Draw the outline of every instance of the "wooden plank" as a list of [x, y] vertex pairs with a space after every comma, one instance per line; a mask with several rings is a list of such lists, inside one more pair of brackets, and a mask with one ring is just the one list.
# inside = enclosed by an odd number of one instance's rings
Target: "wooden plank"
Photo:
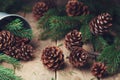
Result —
[[41, 60], [40, 60], [41, 58], [42, 50], [46, 47], [50, 45], [55, 45], [55, 43], [50, 40], [43, 41], [39, 41], [38, 38], [39, 31], [36, 26], [37, 22], [38, 21], [36, 21], [32, 18], [32, 14], [27, 14], [26, 17], [25, 17], [30, 24], [33, 31], [34, 37], [32, 41], [32, 46], [33, 44], [36, 48], [35, 53], [34, 51], [35, 57], [35, 59], [31, 61], [27, 62], [21, 62], [22, 66], [21, 70], [16, 70], [16, 74], [20, 76], [25, 80], [52, 80], [50, 79], [55, 77], [55, 72], [50, 71], [44, 67]]
[[[64, 44], [64, 40], [59, 41], [58, 40], [56, 45], [56, 43], [51, 41], [51, 40], [42, 41], [38, 41], [38, 36], [39, 36], [38, 34], [40, 33], [38, 29], [37, 28], [37, 21], [33, 20], [35, 19], [33, 18], [31, 13], [28, 13], [25, 17], [30, 24], [33, 31], [33, 33], [34, 37], [32, 41], [32, 46], [33, 44], [36, 48], [36, 50], [34, 54], [35, 54], [35, 59], [33, 61], [25, 62], [21, 62], [21, 63], [23, 66], [20, 71], [16, 70], [16, 74], [20, 76], [25, 80], [51, 80], [51, 78], [55, 78], [55, 72], [51, 71], [50, 71], [44, 67], [41, 61], [40, 60], [41, 54], [43, 49], [47, 46], [57, 45]], [[90, 73], [89, 69], [77, 69], [72, 66], [69, 62], [69, 61], [66, 57], [69, 56], [70, 52], [66, 49], [64, 45], [60, 46], [60, 47], [63, 51], [65, 56], [65, 62], [66, 66], [63, 70], [57, 71], [56, 77], [57, 75], [57, 80], [92, 80], [90, 79], [95, 77]], [[103, 80], [120, 80], [120, 74], [116, 74], [116, 75], [102, 79]], [[84, 47], [83, 48], [88, 51], [91, 51], [92, 52], [91, 46], [89, 45], [84, 45]]]

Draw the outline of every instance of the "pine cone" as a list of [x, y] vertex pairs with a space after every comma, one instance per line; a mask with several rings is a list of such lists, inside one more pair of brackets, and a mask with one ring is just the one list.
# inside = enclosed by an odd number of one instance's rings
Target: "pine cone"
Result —
[[28, 44], [30, 41], [30, 39], [26, 38], [17, 37], [16, 35], [15, 40], [16, 45], [17, 44], [22, 43]]
[[65, 45], [67, 49], [72, 50], [73, 48], [73, 47], [77, 46], [78, 47], [82, 47], [83, 43], [81, 40], [82, 40], [82, 37], [81, 32], [77, 31], [78, 30], [74, 30], [70, 32], [65, 36]]
[[107, 67], [106, 67], [104, 63], [99, 62], [95, 62], [92, 67], [91, 70], [92, 74], [98, 78], [101, 78], [105, 76]]
[[43, 53], [41, 57], [42, 60], [44, 65], [49, 69], [53, 70], [57, 70], [61, 69], [62, 65], [63, 67], [64, 61], [64, 56], [62, 50], [61, 51], [58, 47], [52, 46], [54, 47], [48, 47], [43, 50]]
[[12, 34], [8, 31], [1, 31], [0, 34], [0, 51], [4, 51], [2, 50], [6, 49], [7, 46], [10, 46], [14, 44], [15, 38], [13, 34]]
[[12, 47], [13, 46], [9, 46], [2, 52], [5, 54], [17, 59], [20, 60], [20, 56], [21, 52], [20, 49], [19, 49], [14, 46]]
[[4, 53], [19, 60], [22, 60], [27, 61], [32, 59], [33, 57], [33, 53], [32, 55], [33, 51], [33, 47], [30, 45], [22, 43], [21, 45], [17, 45], [17, 44], [13, 46], [9, 46], [2, 52]]
[[80, 2], [77, 0], [69, 0], [66, 6], [66, 11], [68, 16], [76, 16], [85, 15], [89, 14], [88, 7], [89, 6], [85, 6], [82, 2]]
[[38, 2], [34, 5], [33, 10], [33, 14], [34, 16], [37, 20], [41, 18], [39, 17], [41, 17], [45, 14], [44, 13], [48, 11], [48, 7], [46, 3], [44, 2]]
[[21, 50], [21, 54], [20, 59], [26, 61], [31, 60], [33, 57], [33, 47], [31, 45], [27, 44], [23, 45], [25, 44], [23, 44], [20, 49]]
[[81, 48], [77, 47], [75, 47], [70, 54], [69, 58], [69, 62], [74, 66], [80, 68], [78, 67], [82, 67], [85, 66], [88, 60], [88, 52]]
[[103, 13], [99, 15], [98, 16], [91, 20], [89, 24], [91, 32], [95, 35], [102, 35], [109, 32], [109, 29], [112, 25], [111, 21], [112, 23], [112, 18], [110, 14], [108, 13]]

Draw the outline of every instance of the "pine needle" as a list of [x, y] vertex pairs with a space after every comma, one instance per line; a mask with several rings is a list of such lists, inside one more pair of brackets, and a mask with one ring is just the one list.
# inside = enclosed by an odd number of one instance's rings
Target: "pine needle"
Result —
[[25, 38], [32, 39], [33, 35], [32, 36], [32, 31], [33, 30], [24, 28], [23, 23], [23, 21], [19, 19], [16, 19], [6, 25], [4, 29], [5, 30], [7, 30], [14, 34], [14, 35]]
[[17, 62], [17, 60], [6, 55], [4, 55], [0, 54], [0, 62], [6, 62], [10, 64], [12, 64], [15, 69], [20, 69], [21, 65], [20, 64], [18, 60]]
[[107, 67], [107, 70], [109, 74], [111, 74], [115, 73], [119, 70], [120, 62], [120, 50], [117, 50], [115, 45], [113, 45], [106, 47], [101, 53], [101, 54], [98, 58], [99, 61], [106, 63]]
[[22, 78], [18, 76], [15, 76], [14, 71], [10, 69], [5, 68], [1, 66], [0, 67], [0, 80], [22, 80]]

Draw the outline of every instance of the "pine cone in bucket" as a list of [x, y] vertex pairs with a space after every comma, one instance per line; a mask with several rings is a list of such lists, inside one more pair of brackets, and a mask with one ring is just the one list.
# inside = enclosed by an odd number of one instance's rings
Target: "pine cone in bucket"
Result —
[[107, 72], [106, 73], [107, 66], [104, 65], [106, 64], [99, 62], [95, 62], [92, 67], [91, 70], [92, 74], [98, 78], [100, 78], [104, 77]]
[[46, 47], [43, 51], [41, 58], [43, 63], [48, 69], [53, 70], [57, 70], [61, 69], [64, 63], [64, 58], [63, 51], [57, 47], [53, 46], [51, 47]]
[[30, 43], [30, 39], [27, 38], [23, 38], [15, 36], [15, 42], [16, 44], [23, 43], [27, 44]]
[[89, 6], [85, 6], [82, 2], [80, 2], [77, 0], [69, 0], [66, 6], [66, 11], [68, 16], [78, 16], [85, 15], [89, 14], [88, 7]]
[[65, 36], [65, 45], [67, 49], [72, 50], [73, 48], [73, 47], [77, 46], [78, 47], [82, 47], [83, 43], [82, 40], [82, 36], [81, 32], [77, 31], [78, 30], [74, 30], [70, 32]]
[[74, 66], [80, 68], [78, 67], [82, 67], [85, 66], [88, 60], [88, 52], [83, 49], [84, 48], [75, 47], [71, 52], [69, 58], [69, 62]]
[[47, 4], [44, 2], [38, 2], [34, 5], [33, 10], [33, 15], [37, 20], [41, 18], [39, 17], [42, 17], [43, 16], [45, 12], [47, 12], [49, 8]]
[[17, 44], [13, 46], [9, 46], [2, 52], [4, 53], [19, 60], [28, 61], [32, 59], [33, 57], [33, 47], [32, 46], [27, 44], [22, 43], [19, 45]]
[[110, 14], [108, 13], [103, 13], [99, 15], [90, 21], [89, 25], [90, 27], [90, 31], [91, 29], [92, 34], [97, 35], [102, 35], [109, 32], [109, 29], [112, 25], [112, 18]]
[[10, 31], [4, 31], [4, 30], [0, 32], [0, 51], [4, 51], [3, 50], [7, 48], [5, 47], [12, 46], [14, 44], [15, 40], [15, 39], [14, 35], [9, 32]]

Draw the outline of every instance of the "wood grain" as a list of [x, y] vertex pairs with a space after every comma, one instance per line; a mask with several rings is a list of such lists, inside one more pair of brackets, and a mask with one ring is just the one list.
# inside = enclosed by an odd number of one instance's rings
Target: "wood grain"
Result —
[[[32, 41], [32, 45], [35, 46], [36, 49], [34, 53], [35, 55], [35, 59], [31, 61], [27, 62], [22, 62], [20, 63], [24, 66], [22, 66], [21, 70], [16, 70], [16, 74], [19, 76], [20, 76], [25, 80], [52, 80], [52, 77], [55, 80], [55, 76], [56, 76], [56, 80], [90, 80], [95, 77], [90, 73], [90, 69], [77, 69], [72, 66], [69, 62], [69, 60], [65, 57], [69, 56], [70, 52], [65, 48], [64, 44], [64, 40], [59, 41], [58, 40], [56, 44], [56, 42], [52, 42], [51, 40], [39, 41], [38, 38], [40, 32], [41, 31], [37, 29], [37, 21], [33, 20], [35, 19], [33, 18], [31, 13], [27, 13], [25, 17], [30, 24], [33, 31], [33, 33], [34, 37]], [[46, 46], [50, 46], [55, 45], [57, 46], [60, 45], [63, 44], [63, 45], [59, 47], [62, 49], [65, 56], [64, 55], [65, 59], [65, 67], [61, 70], [60, 70], [55, 73], [54, 71], [50, 71], [44, 67], [40, 59], [42, 51]], [[120, 74], [115, 74], [117, 75], [113, 75], [113, 76], [102, 79], [100, 80], [120, 80]], [[90, 45], [84, 45], [84, 47], [82, 47], [88, 51], [91, 51], [92, 50]], [[24, 14], [18, 13], [22, 15]], [[96, 80], [98, 79], [93, 79]]]

